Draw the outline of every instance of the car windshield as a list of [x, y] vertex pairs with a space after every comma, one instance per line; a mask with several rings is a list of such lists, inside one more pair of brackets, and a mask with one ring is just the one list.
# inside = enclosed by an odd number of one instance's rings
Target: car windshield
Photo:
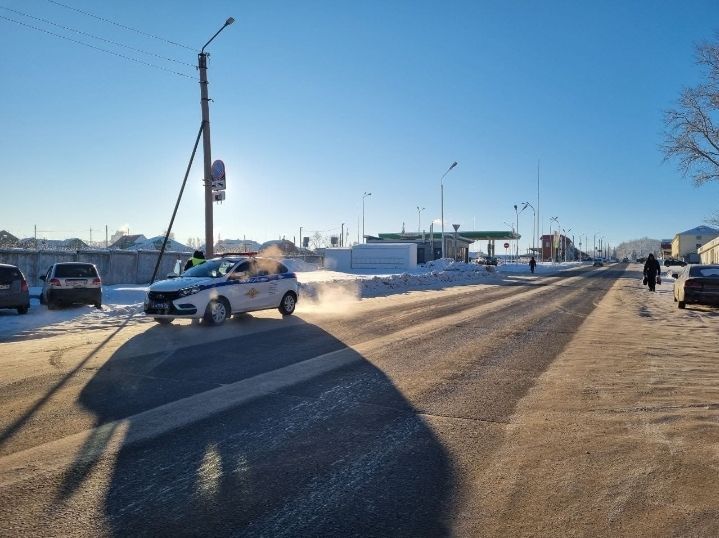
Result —
[[182, 274], [183, 277], [214, 278], [220, 278], [226, 275], [233, 266], [236, 265], [237, 261], [226, 260], [211, 260], [195, 266], [189, 269]]
[[703, 266], [705, 267], [697, 266], [691, 268], [690, 275], [698, 277], [708, 277], [719, 278], [719, 266]]

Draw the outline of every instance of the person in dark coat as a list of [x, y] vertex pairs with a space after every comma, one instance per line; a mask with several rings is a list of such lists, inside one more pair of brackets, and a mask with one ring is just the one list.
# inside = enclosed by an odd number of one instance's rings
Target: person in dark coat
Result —
[[531, 273], [535, 273], [536, 261], [533, 255], [530, 259], [529, 264], [530, 269]]
[[192, 257], [188, 260], [184, 267], [184, 271], [187, 271], [189, 269], [206, 261], [203, 252], [198, 250], [195, 250]]
[[655, 259], [654, 255], [650, 253], [644, 265], [644, 269], [643, 273], [650, 291], [654, 293], [658, 275], [659, 277], [661, 270], [659, 262]]

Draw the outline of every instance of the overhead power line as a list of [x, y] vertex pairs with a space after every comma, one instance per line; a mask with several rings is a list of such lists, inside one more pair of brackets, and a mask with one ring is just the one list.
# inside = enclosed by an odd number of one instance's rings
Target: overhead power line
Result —
[[52, 32], [48, 30], [36, 27], [26, 23], [0, 15], [0, 19], [15, 23], [26, 28], [29, 28], [62, 39], [99, 51], [143, 65], [149, 67], [177, 75], [178, 76], [194, 80], [195, 77], [188, 74], [176, 71], [136, 58], [131, 57], [78, 40]]
[[82, 14], [113, 25], [123, 29], [135, 32], [141, 35], [162, 41], [169, 44], [187, 49], [187, 50], [196, 51], [194, 48], [151, 34], [113, 21], [79, 9], [62, 3], [55, 0], [46, 0], [49, 2], [56, 5]]
[[69, 31], [114, 45], [129, 49], [130, 50], [155, 57], [164, 60], [192, 67], [196, 67], [193, 64], [166, 57], [121, 43], [114, 41], [92, 34], [70, 27], [55, 23], [49, 20], [33, 16], [26, 13], [3, 6], [0, 6], [0, 9], [4, 9], [13, 13], [60, 28]]

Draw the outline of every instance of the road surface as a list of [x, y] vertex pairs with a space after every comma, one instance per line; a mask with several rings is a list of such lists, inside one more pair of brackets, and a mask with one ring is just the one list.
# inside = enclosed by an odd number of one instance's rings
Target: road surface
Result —
[[303, 305], [296, 316], [283, 319], [275, 312], [244, 315], [214, 329], [182, 322], [166, 327], [129, 315], [110, 326], [66, 325], [31, 338], [0, 343], [0, 536], [519, 536], [633, 536], [719, 536], [719, 356], [716, 343], [719, 311], [706, 308], [675, 309], [669, 283], [652, 294], [641, 286], [640, 266], [620, 264], [598, 269], [587, 267], [560, 275], [507, 277], [500, 285], [472, 285], [357, 301], [330, 300], [319, 306]]

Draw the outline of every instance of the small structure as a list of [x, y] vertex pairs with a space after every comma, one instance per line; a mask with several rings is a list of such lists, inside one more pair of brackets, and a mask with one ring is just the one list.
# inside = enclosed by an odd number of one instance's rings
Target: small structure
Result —
[[681, 259], [692, 254], [696, 255], [701, 247], [719, 236], [719, 230], [708, 226], [698, 226], [698, 227], [676, 234], [673, 239], [671, 245], [671, 257], [675, 259]]
[[582, 253], [574, 245], [571, 238], [562, 234], [546, 234], [541, 237], [541, 260], [546, 261], [564, 261], [566, 252], [566, 259], [573, 261], [581, 257]]
[[392, 272], [411, 270], [417, 268], [417, 247], [416, 243], [375, 242], [355, 245], [350, 248], [325, 248], [324, 266], [326, 269], [345, 272], [369, 270], [376, 270]]

